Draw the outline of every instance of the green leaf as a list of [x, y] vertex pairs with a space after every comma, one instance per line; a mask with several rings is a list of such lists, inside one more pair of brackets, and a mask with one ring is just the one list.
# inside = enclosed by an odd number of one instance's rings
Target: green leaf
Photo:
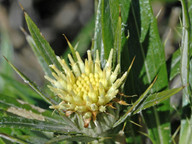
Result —
[[[122, 69], [125, 71], [129, 65], [134, 56], [136, 56], [136, 58], [130, 75], [129, 76], [129, 81], [127, 81], [127, 87], [126, 91], [129, 91], [129, 93], [136, 94], [141, 94], [147, 87], [152, 81], [156, 75], [158, 75], [158, 79], [153, 88], [154, 90], [152, 91], [157, 91], [163, 88], [167, 87], [167, 73], [166, 69], [164, 51], [163, 46], [159, 37], [156, 20], [152, 12], [151, 6], [148, 0], [144, 0], [139, 3], [139, 1], [132, 1], [131, 8], [129, 15], [127, 27], [125, 31], [128, 30], [130, 35], [126, 42], [123, 46], [122, 57]], [[149, 12], [150, 17], [146, 16], [145, 22], [146, 21], [150, 21], [149, 26], [143, 28], [148, 29], [147, 34], [144, 41], [140, 43], [141, 35], [141, 30], [140, 32], [141, 26], [140, 19], [142, 10], [138, 11], [138, 9], [150, 9], [150, 14]], [[145, 4], [143, 7], [143, 3], [148, 3], [147, 8]]]
[[101, 59], [101, 62], [103, 65], [104, 61], [104, 52], [103, 48], [102, 35], [102, 25], [101, 27], [102, 19], [102, 0], [99, 0], [95, 2], [97, 3], [96, 7], [96, 12], [95, 27], [94, 34], [93, 45], [93, 49], [94, 59], [96, 56], [96, 50], [99, 50]]
[[0, 138], [0, 143], [3, 144], [7, 144], [2, 140], [4, 139]]
[[[113, 36], [115, 36], [116, 32], [118, 27], [117, 28], [118, 24], [119, 12], [121, 11], [120, 8], [121, 4], [120, 6], [120, 1], [122, 0], [109, 0], [107, 6], [110, 11], [109, 13], [108, 11], [108, 16], [110, 17], [106, 18], [110, 20], [109, 21], [110, 23]], [[105, 11], [107, 11], [106, 8]], [[107, 14], [106, 15], [107, 17]], [[106, 28], [107, 30], [107, 27]]]
[[121, 64], [121, 50], [122, 50], [121, 46], [122, 38], [121, 40], [122, 36], [122, 28], [121, 24], [122, 26], [122, 21], [121, 14], [119, 13], [117, 25], [114, 37], [115, 37], [114, 40], [115, 38], [114, 43], [114, 48], [115, 54], [114, 52], [113, 61], [114, 59], [113, 63], [116, 64], [116, 60], [118, 64]]
[[70, 42], [64, 34], [64, 36], [67, 42], [71, 52], [76, 63], [77, 60], [77, 57], [76, 56], [74, 47], [72, 46]]
[[[45, 142], [49, 140], [54, 137], [53, 132], [47, 132], [41, 131], [43, 132], [37, 131], [32, 131], [28, 129], [24, 129], [8, 128], [0, 128], [1, 133], [2, 133], [9, 137], [13, 137], [22, 141], [23, 141], [28, 144], [42, 144], [47, 143]], [[5, 142], [7, 143], [8, 141], [6, 140]]]
[[[38, 134], [36, 130], [35, 132], [34, 130], [35, 134], [27, 135], [22, 135], [18, 136], [19, 138], [25, 141], [30, 144], [45, 144], [51, 137], [49, 137], [43, 134], [43, 132], [41, 133], [39, 132]], [[52, 136], [53, 135], [51, 131], [50, 134]]]
[[177, 88], [169, 90], [166, 90], [158, 93], [152, 94], [151, 94], [142, 102], [141, 103], [135, 110], [134, 113], [135, 114], [145, 109], [158, 104], [167, 99], [173, 95], [177, 93], [183, 89], [183, 87], [179, 88]]
[[4, 111], [4, 112], [8, 112], [15, 115], [29, 119], [31, 119], [45, 121], [45, 120], [50, 122], [54, 124], [63, 125], [71, 125], [69, 126], [73, 128], [71, 129], [78, 131], [78, 130], [74, 123], [69, 119], [65, 116], [60, 116], [55, 113], [54, 114], [51, 112], [41, 108], [27, 103], [18, 99], [15, 99], [5, 95], [3, 95], [1, 93], [0, 98], [1, 96], [0, 105], [0, 109]]
[[81, 135], [83, 136], [79, 135], [80, 136], [72, 135], [62, 135], [58, 136], [54, 138], [47, 142], [47, 144], [58, 143], [56, 142], [65, 141], [73, 141], [87, 143], [98, 139], [99, 138], [88, 137], [90, 136], [85, 136]]
[[113, 128], [117, 126], [123, 122], [124, 122], [127, 117], [131, 115], [132, 111], [135, 110], [136, 107], [141, 103], [142, 103], [143, 99], [144, 100], [148, 93], [150, 91], [156, 80], [156, 77], [153, 82], [147, 89], [139, 98], [136, 102], [133, 103], [132, 107], [128, 109], [128, 110], [124, 115], [120, 117], [118, 121], [113, 125]]
[[140, 1], [140, 12], [141, 22], [139, 32], [140, 30], [140, 41], [141, 43], [145, 40], [146, 36], [148, 33], [149, 27], [150, 29], [150, 24], [152, 19], [150, 19], [154, 16], [152, 14], [150, 1], [146, 0], [142, 1]]
[[[1, 55], [0, 56], [0, 64], [1, 70], [0, 70], [2, 73], [6, 73], [7, 76], [13, 76], [13, 72], [10, 68], [6, 62], [3, 58], [2, 56], [4, 56], [10, 59], [11, 61], [13, 58], [13, 48], [10, 40], [8, 34], [7, 30], [0, 26], [0, 51]], [[2, 80], [0, 83], [0, 88], [1, 86], [1, 84]]]
[[[3, 133], [0, 133], [0, 137], [6, 139], [11, 142], [14, 143], [23, 144], [27, 144], [27, 143], [21, 140], [11, 136], [9, 136]], [[0, 142], [1, 142], [1, 141], [0, 140]]]
[[180, 74], [180, 68], [181, 62], [180, 64], [181, 57], [180, 52], [181, 54], [180, 49], [179, 49], [173, 53], [171, 57], [168, 61], [167, 64], [168, 62], [167, 70], [168, 68], [168, 75], [169, 81], [173, 80], [173, 79], [176, 75]]
[[[40, 96], [30, 88], [26, 85], [6, 75], [7, 74], [0, 73], [0, 77], [6, 82], [4, 88], [1, 92], [2, 93], [6, 95], [8, 95], [12, 97], [16, 97], [28, 102], [32, 104], [38, 103], [36, 102], [37, 98], [40, 102], [42, 100]], [[45, 101], [44, 104], [45, 105], [46, 105]]]
[[53, 122], [58, 123], [66, 123], [61, 117], [61, 116], [54, 114], [51, 112], [36, 106], [28, 103], [21, 100], [10, 97], [6, 95], [4, 95], [0, 93], [0, 109], [11, 113], [16, 115], [26, 117], [30, 116], [32, 117], [33, 115], [33, 119], [38, 119], [38, 118], [42, 119], [46, 119]]
[[45, 56], [44, 58], [41, 54], [41, 52], [38, 48], [32, 37], [25, 32], [26, 38], [27, 41], [30, 46], [35, 54], [37, 58], [45, 73], [47, 75], [50, 77], [52, 77], [51, 70], [48, 64], [47, 62], [46, 64], [46, 61]]
[[42, 121], [31, 119], [23, 118], [25, 117], [12, 116], [8, 115], [10, 116], [0, 116], [0, 127], [7, 127], [22, 128], [26, 128], [31, 130], [44, 131], [53, 132], [57, 132], [70, 133], [70, 132], [74, 133], [77, 132], [73, 129], [67, 124], [63, 125], [65, 124], [59, 123], [61, 124], [51, 122], [46, 120], [47, 121]]
[[[132, 0], [126, 25], [125, 30], [125, 36], [129, 34], [129, 39], [124, 38], [125, 41], [122, 46], [121, 61], [121, 65], [122, 71], [125, 71], [135, 55], [136, 57], [132, 70], [129, 75], [126, 82], [125, 87], [125, 93], [129, 95], [137, 94], [140, 95], [147, 87], [152, 81], [156, 75], [158, 75], [158, 79], [151, 90], [151, 94], [168, 88], [168, 82], [166, 66], [165, 60], [164, 49], [160, 39], [157, 27], [157, 23], [156, 19], [153, 15], [153, 12], [151, 6], [150, 0], [142, 0], [138, 1]], [[148, 133], [151, 138], [156, 140], [157, 143], [165, 143], [170, 140], [169, 109], [170, 111], [169, 101], [164, 101], [162, 104], [163, 106], [157, 109], [153, 107], [144, 112], [143, 111], [144, 119], [146, 119]], [[163, 119], [160, 118], [165, 116], [166, 113], [167, 117]]]
[[[74, 123], [67, 117], [62, 112], [58, 111], [61, 116], [55, 114], [51, 114], [53, 113], [49, 111], [46, 111], [43, 109], [33, 105], [27, 103], [18, 99], [15, 99], [6, 95], [0, 93], [1, 100], [0, 101], [0, 108], [7, 111], [10, 107], [13, 111], [14, 109], [20, 111], [20, 113], [25, 112], [30, 115], [30, 111], [33, 112], [35, 112], [35, 115], [38, 114], [42, 115], [44, 120], [44, 118], [49, 120], [53, 122], [66, 123], [71, 125], [74, 129], [78, 130]], [[41, 116], [39, 117], [43, 118]], [[16, 114], [18, 114], [17, 112]], [[19, 116], [21, 116], [20, 114]]]
[[[107, 59], [111, 49], [114, 48], [113, 63], [115, 64], [117, 63], [115, 62], [120, 63], [121, 51], [121, 44], [122, 40], [121, 39], [123, 34], [123, 30], [122, 27], [123, 23], [121, 21], [121, 6], [124, 11], [124, 7], [128, 8], [127, 7], [127, 5], [128, 3], [124, 1], [114, 0], [110, 0], [108, 1], [98, 1], [98, 6], [96, 16], [96, 22], [94, 42], [94, 52], [97, 48], [100, 51], [101, 55], [101, 63], [104, 64], [106, 59]], [[123, 17], [125, 14], [126, 13], [123, 13]], [[125, 7], [124, 5], [125, 3]]]
[[34, 83], [29, 79], [21, 72], [12, 64], [4, 57], [7, 61], [9, 64], [15, 71], [24, 81], [26, 83], [31, 87], [44, 99], [49, 103], [54, 105], [55, 104], [57, 103], [50, 97], [42, 93], [40, 89], [39, 89], [35, 83]]
[[62, 70], [62, 68], [56, 57], [56, 56], [50, 45], [44, 38], [40, 32], [40, 31], [33, 21], [32, 20], [25, 11], [24, 13], [25, 19], [27, 23], [28, 28], [33, 39], [37, 48], [38, 48], [39, 54], [39, 55], [43, 57], [43, 58], [47, 64], [48, 65], [54, 64], [59, 70]]
[[[30, 129], [35, 130], [39, 130], [56, 131], [61, 132], [60, 128], [61, 129], [62, 129], [62, 127], [65, 132], [77, 132], [78, 130], [75, 126], [74, 128], [74, 124], [71, 124], [71, 121], [64, 119], [60, 116], [52, 113], [36, 106], [32, 105], [29, 104], [20, 100], [12, 98], [7, 96], [1, 95], [0, 105], [0, 109], [2, 114], [0, 119], [3, 121], [0, 121], [0, 127], [10, 127], [21, 128], [30, 127]], [[46, 126], [39, 129], [38, 128], [41, 124]], [[37, 124], [39, 126], [34, 126]], [[4, 120], [1, 118], [5, 118]]]
[[[22, 129], [10, 128], [5, 128], [1, 127], [0, 129], [0, 133], [4, 133], [3, 134], [8, 136], [9, 138], [9, 136], [13, 137], [22, 141], [24, 141], [27, 142], [19, 137], [19, 136], [28, 134], [32, 134], [33, 133], [29, 131], [31, 130], [24, 129], [26, 130]], [[10, 142], [6, 139], [3, 139], [6, 144]]]
[[[102, 40], [104, 47], [103, 52], [104, 50], [104, 59], [107, 59], [110, 52], [111, 48], [113, 48], [114, 36], [113, 36], [114, 34], [112, 28], [111, 21], [113, 21], [111, 17], [111, 13], [109, 12], [113, 11], [110, 6], [109, 3], [109, 1], [101, 0], [102, 9], [101, 13], [102, 11], [101, 20], [101, 24], [102, 30], [101, 28], [102, 34]], [[118, 0], [115, 1], [117, 1], [116, 3], [117, 5], [115, 6], [118, 6]], [[116, 10], [115, 8], [114, 11]], [[117, 16], [116, 19], [118, 18]]]
[[182, 12], [183, 14], [183, 28], [182, 35], [181, 52], [181, 79], [183, 86], [186, 86], [183, 91], [183, 98], [182, 105], [185, 106], [189, 104], [190, 97], [191, 93], [190, 94], [189, 86], [187, 86], [189, 83], [189, 55], [190, 41], [189, 43], [190, 37], [190, 28], [189, 17], [187, 9], [187, 5], [185, 1], [186, 0], [182, 0], [181, 2], [183, 10]]

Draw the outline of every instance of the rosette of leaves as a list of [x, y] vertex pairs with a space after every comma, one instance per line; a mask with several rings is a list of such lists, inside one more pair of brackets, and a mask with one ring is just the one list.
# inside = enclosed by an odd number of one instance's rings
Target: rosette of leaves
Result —
[[[72, 141], [89, 143], [112, 143], [117, 141], [123, 143], [125, 139], [123, 130], [126, 128], [127, 118], [128, 118], [142, 111], [163, 101], [181, 90], [183, 87], [156, 93], [150, 93], [151, 89], [155, 82], [157, 77], [154, 77], [147, 89], [130, 104], [129, 105], [127, 99], [131, 99], [133, 97], [128, 97], [123, 93], [126, 88], [127, 75], [131, 68], [133, 62], [127, 62], [130, 66], [125, 69], [122, 65], [121, 58], [126, 55], [121, 55], [121, 43], [123, 43], [122, 34], [121, 15], [117, 15], [117, 21], [113, 30], [115, 37], [114, 35], [113, 41], [105, 40], [108, 35], [111, 28], [104, 26], [100, 27], [98, 22], [95, 22], [95, 32], [92, 49], [88, 53], [88, 60], [83, 61], [78, 52], [78, 46], [73, 47], [67, 39], [73, 58], [69, 55], [70, 66], [61, 58], [56, 56], [49, 44], [44, 38], [35, 24], [25, 11], [24, 13], [25, 17], [30, 34], [30, 35], [25, 32], [27, 40], [37, 57], [45, 73], [45, 78], [51, 82], [50, 90], [40, 88], [20, 71], [9, 61], [5, 58], [10, 65], [20, 76], [24, 81], [26, 83], [30, 86], [49, 104], [51, 109], [43, 109], [18, 99], [16, 99], [1, 95], [0, 106], [1, 110], [0, 119], [0, 126], [23, 129], [29, 129], [33, 131], [39, 131], [41, 135], [29, 133], [27, 136], [9, 136], [2, 133], [1, 137], [10, 141], [20, 143], [55, 143], [65, 141]], [[101, 8], [105, 8], [106, 3], [99, 0], [97, 11], [102, 11]], [[101, 16], [105, 17], [104, 13], [97, 13], [96, 21], [103, 20], [101, 24], [105, 24], [105, 20], [101, 19]], [[79, 79], [83, 79], [80, 83], [84, 83], [88, 82], [83, 88], [78, 82]], [[91, 79], [93, 77], [93, 81], [86, 79]], [[113, 51], [111, 46], [114, 46]]]

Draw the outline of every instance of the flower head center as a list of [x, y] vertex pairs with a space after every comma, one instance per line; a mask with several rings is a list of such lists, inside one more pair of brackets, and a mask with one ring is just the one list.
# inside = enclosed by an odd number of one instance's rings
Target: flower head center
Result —
[[82, 75], [77, 78], [76, 82], [73, 86], [73, 91], [74, 89], [75, 94], [82, 93], [83, 95], [87, 95], [90, 91], [91, 93], [92, 87], [94, 91], [98, 92], [99, 88], [99, 84], [100, 80], [99, 76], [96, 72], [96, 74], [89, 73], [91, 74], [87, 75], [84, 73]]

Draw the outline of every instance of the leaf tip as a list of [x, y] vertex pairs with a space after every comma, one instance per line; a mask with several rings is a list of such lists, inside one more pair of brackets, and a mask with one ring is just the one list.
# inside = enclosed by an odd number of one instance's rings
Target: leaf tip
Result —
[[152, 85], [155, 83], [158, 77], [158, 75], [156, 75], [152, 83]]
[[119, 5], [119, 17], [121, 17], [121, 7]]
[[63, 34], [63, 35], [67, 42], [68, 44], [69, 41], [65, 34]]
[[24, 15], [25, 19], [27, 15], [28, 16], [26, 12], [24, 12]]
[[9, 63], [8, 59], [4, 56], [3, 56], [5, 60]]
[[26, 13], [24, 8], [22, 4], [21, 3], [20, 1], [19, 4], [19, 5], [22, 10], [24, 13], [25, 14]]
[[131, 69], [135, 60], [136, 56], [133, 57], [135, 58], [133, 58], [129, 67], [127, 71], [128, 71], [128, 74]]
[[20, 30], [25, 34], [23, 35], [28, 36], [27, 32], [25, 30], [23, 27], [20, 27]]

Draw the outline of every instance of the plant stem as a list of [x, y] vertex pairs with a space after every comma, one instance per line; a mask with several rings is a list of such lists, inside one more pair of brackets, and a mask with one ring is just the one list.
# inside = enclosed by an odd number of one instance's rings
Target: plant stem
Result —
[[[189, 66], [189, 62], [190, 56], [189, 57], [190, 43], [190, 25], [188, 9], [186, 0], [181, 0], [182, 8], [183, 25], [182, 26], [182, 33], [181, 52], [181, 77], [182, 85], [186, 87], [183, 90], [183, 97], [182, 102], [183, 112], [184, 116], [182, 117], [181, 124], [180, 138], [179, 143], [190, 143], [191, 131], [192, 133], [190, 125], [192, 119], [191, 118], [191, 112], [190, 114], [188, 110], [186, 114], [184, 111], [184, 108], [186, 108], [190, 107], [190, 97], [191, 93], [189, 85], [189, 70], [190, 70]], [[189, 117], [188, 118], [187, 113], [189, 113]]]

